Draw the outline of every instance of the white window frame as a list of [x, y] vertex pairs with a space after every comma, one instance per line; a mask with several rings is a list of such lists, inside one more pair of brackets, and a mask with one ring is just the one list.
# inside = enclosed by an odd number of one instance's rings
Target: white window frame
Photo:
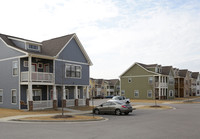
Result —
[[[174, 91], [173, 90], [169, 90], [169, 97], [174, 97]], [[172, 92], [172, 96], [171, 94]]]
[[[82, 66], [81, 65], [69, 64], [66, 63], [65, 66], [65, 78], [73, 78], [78, 79], [81, 79], [82, 77]], [[73, 76], [75, 77], [71, 76], [71, 73], [70, 74], [70, 76], [68, 77], [67, 74], [67, 66], [70, 66], [70, 72], [71, 72], [73, 72], [71, 70], [71, 66], [74, 66], [75, 68], [75, 76]], [[80, 67], [80, 77], [76, 77], [76, 71], [77, 73], [76, 68], [76, 67]]]
[[125, 95], [125, 90], [121, 90], [121, 95]]
[[[17, 89], [11, 89], [11, 104], [17, 105], [15, 104], [17, 104]], [[14, 104], [13, 101], [13, 91], [15, 91], [16, 95], [16, 102]]]
[[0, 95], [2, 98], [2, 102], [1, 100], [0, 104], [3, 104], [3, 89], [0, 89], [0, 93], [1, 91]]
[[132, 83], [132, 78], [128, 78], [128, 83]]
[[24, 67], [28, 67], [28, 61], [24, 61], [23, 64]]
[[[38, 45], [32, 44], [28, 44], [27, 49], [30, 50], [36, 51], [40, 52], [40, 46]], [[38, 48], [36, 49], [32, 48], [29, 46], [36, 46]]]
[[[151, 98], [153, 97], [153, 95], [152, 90], [147, 90], [147, 98]], [[149, 97], [148, 93], [149, 94], [150, 91], [151, 93], [151, 97]]]
[[80, 99], [81, 93], [80, 89], [78, 89], [78, 99]]
[[[134, 98], [139, 98], [139, 90], [134, 90], [134, 94]], [[137, 97], [135, 94], [138, 93]]]
[[[153, 84], [153, 77], [149, 77], [148, 79], [148, 83], [151, 84]], [[150, 83], [150, 81], [151, 81], [151, 82]]]
[[[18, 61], [12, 61], [12, 75], [13, 77], [18, 76], [19, 68]], [[14, 63], [18, 64], [17, 65], [17, 69], [16, 67], [17, 71], [17, 74], [15, 76], [13, 71], [14, 69], [14, 65], [13, 67]]]
[[42, 89], [32, 89], [32, 97], [35, 97], [34, 96], [33, 91], [40, 91], [41, 95], [40, 96], [40, 100], [35, 100], [32, 98], [34, 102], [35, 101], [42, 101]]

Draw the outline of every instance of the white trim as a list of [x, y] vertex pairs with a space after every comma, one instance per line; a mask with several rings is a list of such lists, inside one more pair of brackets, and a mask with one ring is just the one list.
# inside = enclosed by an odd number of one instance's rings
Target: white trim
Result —
[[[174, 97], [174, 91], [173, 90], [169, 90], [169, 97], [173, 97]], [[172, 95], [172, 96], [170, 94], [171, 91]]]
[[90, 59], [82, 45], [78, 38], [76, 34], [74, 34], [70, 39], [64, 46], [56, 56], [57, 58], [59, 56], [62, 51], [63, 51], [73, 38], [75, 39], [77, 43], [83, 54], [88, 62], [88, 63], [91, 67], [93, 64]]
[[17, 38], [11, 37], [7, 37], [10, 39], [23, 42], [26, 43], [26, 42], [29, 43], [33, 43], [39, 45], [43, 45], [41, 43], [32, 41], [25, 40]]
[[25, 56], [21, 56], [13, 57], [2, 59], [0, 59], [0, 62], [10, 60], [18, 58], [22, 58], [27, 57], [27, 55]]
[[56, 61], [60, 61], [65, 62], [77, 64], [88, 65], [90, 65], [88, 63], [84, 63], [80, 62], [72, 61], [59, 59], [55, 59]]
[[7, 47], [8, 47], [15, 50], [25, 54], [27, 55], [28, 53], [24, 51], [9, 45], [0, 37], [0, 38], [3, 42], [3, 43], [7, 45]]
[[[17, 105], [17, 89], [11, 89], [11, 104], [16, 105]], [[16, 103], [12, 103], [12, 99], [13, 95], [12, 97], [12, 91], [16, 90], [14, 91], [16, 91]]]
[[2, 90], [2, 102], [0, 102], [0, 104], [3, 104], [3, 89], [0, 89], [1, 92]]

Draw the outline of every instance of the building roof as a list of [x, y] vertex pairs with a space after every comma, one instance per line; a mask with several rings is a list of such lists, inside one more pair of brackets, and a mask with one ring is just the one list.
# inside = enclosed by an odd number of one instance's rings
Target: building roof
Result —
[[69, 35], [68, 35], [52, 39], [44, 41], [42, 43], [43, 47], [42, 45], [42, 53], [46, 55], [52, 56], [56, 56], [63, 48], [72, 38], [74, 35], [75, 34], [71, 34]]
[[188, 70], [186, 69], [182, 69], [184, 70], [179, 70], [179, 76], [184, 77], [186, 77]]
[[197, 79], [199, 75], [199, 72], [192, 72], [192, 78]]
[[[51, 39], [45, 41], [39, 42], [34, 41], [21, 38], [7, 35], [3, 34], [0, 34], [0, 38], [2, 38], [5, 43], [10, 46], [16, 49], [27, 53], [41, 55], [53, 57], [56, 57], [66, 46], [73, 38], [77, 41], [77, 43], [88, 62], [89, 65], [92, 65], [92, 63], [89, 57], [83, 47], [75, 33], [67, 35], [64, 36]], [[12, 39], [17, 40], [24, 41], [22, 42], [34, 43], [39, 45], [43, 47], [41, 47], [41, 52], [38, 53], [38, 52], [31, 51], [24, 49], [21, 48], [16, 46], [12, 41]]]
[[172, 66], [162, 66], [162, 74], [167, 75], [169, 75], [172, 68]]

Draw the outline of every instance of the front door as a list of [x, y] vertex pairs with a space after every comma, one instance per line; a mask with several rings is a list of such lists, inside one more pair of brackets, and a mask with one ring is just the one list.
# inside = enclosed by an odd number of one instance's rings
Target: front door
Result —
[[32, 72], [36, 72], [37, 70], [37, 64], [33, 63], [32, 66]]

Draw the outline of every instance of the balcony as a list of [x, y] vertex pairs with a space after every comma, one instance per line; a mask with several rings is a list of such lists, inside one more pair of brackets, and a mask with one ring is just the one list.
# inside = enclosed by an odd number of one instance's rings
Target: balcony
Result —
[[159, 84], [161, 88], [167, 88], [168, 86], [168, 84], [166, 83], [159, 82], [161, 83], [157, 82], [156, 81], [155, 86], [157, 89], [159, 86]]
[[[39, 72], [32, 72], [32, 82], [42, 82], [49, 83], [53, 83], [53, 73]], [[21, 72], [21, 82], [28, 82], [28, 71], [24, 72]]]

